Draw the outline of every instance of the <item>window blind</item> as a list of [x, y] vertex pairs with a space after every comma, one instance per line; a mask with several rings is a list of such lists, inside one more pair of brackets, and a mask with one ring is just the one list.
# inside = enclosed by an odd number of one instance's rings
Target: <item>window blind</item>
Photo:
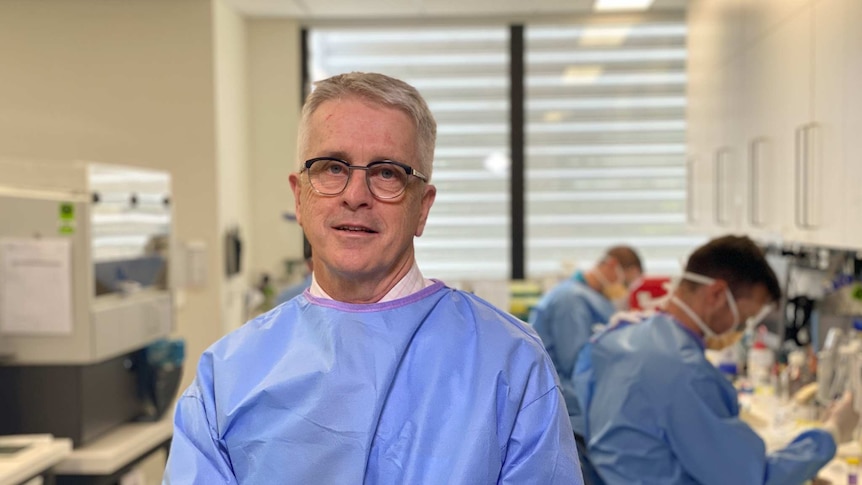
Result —
[[686, 35], [685, 17], [677, 19], [606, 24], [590, 22], [525, 26], [526, 153], [525, 198], [527, 275], [534, 278], [562, 272], [564, 267], [591, 267], [608, 246], [629, 243], [640, 252], [649, 274], [676, 274], [679, 270], [679, 261], [704, 238], [687, 232], [685, 217], [686, 180], [684, 158], [685, 149]]
[[374, 71], [397, 77], [416, 87], [427, 101], [439, 125], [432, 182], [437, 188], [437, 195], [423, 235], [415, 243], [417, 260], [424, 276], [452, 282], [470, 279], [508, 279], [510, 271], [508, 134], [508, 27], [424, 27], [314, 28], [309, 31], [310, 76], [314, 81], [348, 71]]

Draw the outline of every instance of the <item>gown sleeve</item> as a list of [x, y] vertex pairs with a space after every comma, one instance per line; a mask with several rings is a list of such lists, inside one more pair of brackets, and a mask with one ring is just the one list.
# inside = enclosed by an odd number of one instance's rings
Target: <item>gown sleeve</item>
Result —
[[771, 454], [765, 454], [765, 445], [759, 436], [730, 409], [736, 408], [727, 404], [736, 401], [736, 395], [728, 395], [726, 388], [702, 376], [695, 376], [686, 384], [675, 385], [668, 420], [668, 439], [683, 468], [700, 483], [716, 485], [734, 483], [777, 485], [801, 484], [815, 476], [818, 470], [834, 456], [836, 448], [833, 438], [825, 431], [813, 430], [801, 434], [788, 446]]
[[197, 378], [178, 400], [174, 418], [174, 432], [162, 485], [183, 484], [237, 484], [226, 447], [218, 437], [212, 392], [212, 384], [211, 374], [205, 366], [207, 353], [202, 356]]
[[508, 447], [498, 483], [512, 485], [563, 485], [584, 485], [578, 461], [576, 447], [566, 411], [558, 388], [555, 387], [536, 400], [524, 406], [519, 412], [514, 429], [508, 441]]

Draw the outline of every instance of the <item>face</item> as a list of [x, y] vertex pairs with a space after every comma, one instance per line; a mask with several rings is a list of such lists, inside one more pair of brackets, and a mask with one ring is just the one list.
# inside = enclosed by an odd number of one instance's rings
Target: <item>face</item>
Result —
[[[758, 315], [765, 305], [770, 303], [769, 293], [764, 285], [755, 285], [748, 293], [735, 299], [739, 314], [739, 330], [745, 322], [750, 318]], [[710, 327], [720, 334], [729, 330], [734, 326], [734, 317], [727, 302], [727, 296], [715, 298], [713, 310], [710, 321]]]
[[[313, 248], [315, 277], [325, 290], [341, 286], [369, 285], [373, 287], [394, 285], [411, 267], [414, 259], [413, 238], [422, 234], [436, 191], [434, 187], [411, 176], [404, 194], [392, 200], [381, 200], [374, 197], [366, 184], [364, 170], [353, 170], [345, 191], [335, 196], [320, 195], [313, 190], [305, 173], [290, 175], [290, 183], [295, 197], [297, 218]], [[303, 161], [314, 157], [329, 156], [340, 158], [354, 165], [365, 166], [372, 162], [386, 159], [401, 162], [419, 170], [419, 163], [416, 157], [416, 129], [410, 117], [398, 109], [374, 105], [355, 97], [328, 101], [320, 105], [309, 120], [307, 142], [302, 155]]]

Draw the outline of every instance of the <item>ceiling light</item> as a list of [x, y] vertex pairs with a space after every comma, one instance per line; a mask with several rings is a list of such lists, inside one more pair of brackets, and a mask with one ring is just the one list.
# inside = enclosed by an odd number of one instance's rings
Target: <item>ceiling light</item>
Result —
[[617, 46], [622, 44], [628, 36], [632, 29], [631, 26], [619, 26], [607, 27], [588, 27], [584, 29], [580, 36], [579, 44], [583, 46]]
[[594, 6], [594, 11], [608, 11], [631, 10], [647, 10], [652, 4], [654, 0], [596, 0]]

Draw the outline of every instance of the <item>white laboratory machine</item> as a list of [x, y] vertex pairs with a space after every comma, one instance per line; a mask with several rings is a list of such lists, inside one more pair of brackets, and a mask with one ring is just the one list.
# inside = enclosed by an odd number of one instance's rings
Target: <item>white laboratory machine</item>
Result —
[[76, 446], [139, 414], [141, 403], [134, 358], [136, 352], [171, 332], [173, 325], [173, 304], [168, 272], [171, 252], [172, 220], [170, 176], [168, 172], [86, 162], [15, 160], [0, 160], [0, 434], [46, 433], [72, 438]]

